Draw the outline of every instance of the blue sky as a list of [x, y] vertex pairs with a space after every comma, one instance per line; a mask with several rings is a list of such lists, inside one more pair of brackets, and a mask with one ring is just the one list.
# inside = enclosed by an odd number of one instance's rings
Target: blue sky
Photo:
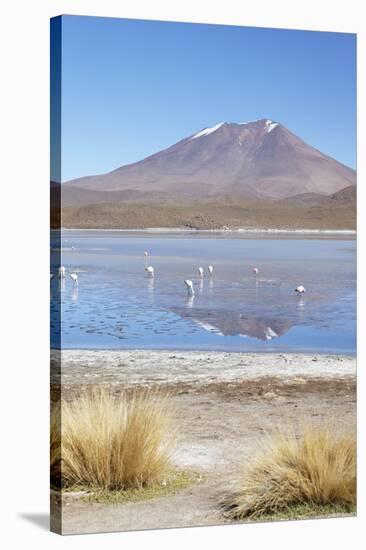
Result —
[[352, 34], [330, 33], [144, 21], [76, 16], [63, 16], [62, 27], [62, 182], [82, 176], [106, 172], [154, 153], [207, 126], [212, 126], [221, 121], [238, 122], [267, 118], [280, 122], [309, 143], [349, 166], [355, 167], [356, 81], [356, 36]]

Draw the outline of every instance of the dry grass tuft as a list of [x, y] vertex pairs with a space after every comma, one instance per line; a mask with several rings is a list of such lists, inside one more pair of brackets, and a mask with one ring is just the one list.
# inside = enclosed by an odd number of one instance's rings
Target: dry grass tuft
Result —
[[356, 503], [356, 442], [352, 436], [338, 436], [329, 428], [317, 428], [313, 426], [306, 426], [299, 437], [291, 433], [277, 432], [269, 438], [258, 455], [247, 464], [243, 474], [235, 486], [234, 491], [222, 500], [228, 516], [232, 519], [257, 518], [264, 515], [285, 512], [296, 506], [306, 505], [315, 507], [332, 505], [344, 507], [345, 511], [352, 509]]
[[52, 485], [59, 488], [61, 484], [61, 408], [59, 402], [52, 402], [51, 408], [50, 425], [50, 476]]
[[[100, 388], [88, 391], [70, 403], [64, 401], [59, 411], [57, 407], [52, 411], [51, 428], [51, 480], [57, 487], [58, 471], [60, 474], [62, 487], [70, 487], [76, 485], [98, 489], [111, 490], [121, 490], [129, 488], [147, 486], [161, 479], [171, 467], [170, 459], [174, 446], [174, 437], [172, 416], [168, 396], [159, 392], [144, 391], [127, 396], [126, 394], [114, 396], [105, 389]], [[61, 411], [61, 460], [60, 462], [57, 444], [53, 443], [60, 440], [59, 423], [55, 417]]]

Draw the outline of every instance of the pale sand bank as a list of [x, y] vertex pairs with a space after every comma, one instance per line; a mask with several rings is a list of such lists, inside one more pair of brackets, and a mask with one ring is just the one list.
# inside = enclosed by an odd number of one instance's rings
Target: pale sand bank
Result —
[[323, 236], [332, 235], [356, 235], [356, 230], [344, 229], [311, 229], [301, 228], [297, 229], [275, 228], [237, 228], [233, 229], [229, 228], [217, 229], [208, 229], [182, 228], [159, 227], [143, 228], [73, 228], [65, 227], [60, 230], [63, 232], [78, 232], [98, 231], [105, 232], [144, 233], [155, 233], [162, 234], [166, 233], [203, 234], [223, 234], [229, 233], [258, 234], [262, 234], [317, 235]]
[[187, 384], [207, 385], [213, 383], [229, 382], [233, 383], [245, 380], [256, 380], [267, 377], [278, 378], [283, 382], [292, 381], [296, 378], [338, 379], [356, 376], [356, 357], [346, 355], [331, 355], [247, 353], [192, 351], [122, 350], [65, 350], [61, 352], [54, 350], [50, 353], [53, 364], [51, 381], [55, 383], [59, 382], [58, 371], [59, 359], [62, 358], [61, 365], [62, 383], [69, 385], [76, 385], [92, 383], [121, 384], [125, 386], [144, 385], [164, 385]]

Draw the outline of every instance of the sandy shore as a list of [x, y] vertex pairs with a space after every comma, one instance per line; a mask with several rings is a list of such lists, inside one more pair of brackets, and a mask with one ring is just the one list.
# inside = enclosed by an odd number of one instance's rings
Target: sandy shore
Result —
[[99, 228], [82, 228], [62, 227], [60, 231], [67, 232], [67, 231], [74, 232], [93, 232], [98, 231], [130, 233], [157, 233], [198, 234], [229, 234], [233, 233], [254, 234], [258, 234], [262, 236], [266, 234], [303, 235], [318, 235], [323, 236], [333, 235], [337, 236], [348, 235], [356, 235], [356, 230], [348, 229], [308, 229], [304, 228], [294, 229], [272, 228], [244, 228], [246, 227], [232, 229], [228, 228], [224, 229], [197, 229], [181, 227], [159, 227], [128, 229], [122, 228], [113, 228], [109, 229]]
[[62, 370], [62, 384], [66, 387], [70, 385], [80, 385], [94, 383], [116, 384], [128, 387], [136, 385], [157, 385], [170, 386], [180, 384], [194, 384], [205, 385], [215, 382], [231, 382], [258, 379], [266, 377], [279, 378], [284, 382], [297, 378], [333, 378], [354, 377], [356, 373], [356, 361], [353, 356], [343, 355], [276, 354], [191, 351], [114, 350], [63, 350], [62, 352], [52, 351], [51, 356], [54, 366], [52, 370], [52, 383], [58, 383], [58, 371], [57, 367], [61, 356]]
[[202, 473], [202, 481], [175, 494], [143, 502], [109, 505], [83, 502], [78, 496], [69, 495], [63, 496], [63, 533], [77, 533], [222, 524], [226, 522], [218, 503], [223, 493], [243, 466], [245, 456], [253, 454], [262, 438], [274, 428], [287, 427], [296, 433], [304, 420], [316, 423], [332, 423], [340, 431], [354, 432], [356, 419], [356, 359], [349, 356], [275, 354], [252, 354], [211, 352], [131, 351], [98, 351], [62, 350], [62, 367], [60, 372], [58, 359], [61, 353], [53, 352], [52, 382], [57, 385], [61, 373], [63, 388], [63, 396], [67, 398], [88, 385], [102, 383], [112, 387], [116, 390], [138, 386], [167, 387], [171, 393], [180, 434], [174, 458], [177, 467]]

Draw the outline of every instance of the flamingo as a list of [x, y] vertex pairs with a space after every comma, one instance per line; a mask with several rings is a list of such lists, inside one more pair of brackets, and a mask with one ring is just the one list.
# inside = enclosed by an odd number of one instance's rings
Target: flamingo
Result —
[[194, 296], [194, 291], [193, 284], [191, 280], [184, 280], [184, 282], [186, 286], [188, 294], [188, 296]]
[[60, 266], [58, 269], [58, 274], [59, 278], [63, 279], [64, 278], [65, 278], [66, 273], [65, 268], [64, 266]]
[[70, 275], [69, 275], [74, 284], [74, 285], [78, 286], [78, 275], [75, 273], [70, 273]]
[[306, 288], [302, 285], [300, 285], [294, 289], [296, 293], [301, 294], [305, 293], [306, 292]]
[[146, 268], [145, 266], [145, 271], [147, 272], [149, 276], [153, 278], [154, 276], [154, 268], [151, 266], [147, 266]]
[[213, 272], [213, 266], [211, 265], [209, 265], [208, 268], [209, 275], [212, 276]]
[[253, 270], [252, 270], [255, 275], [258, 275], [259, 273], [259, 269], [256, 267], [254, 267]]
[[201, 267], [199, 267], [198, 270], [200, 278], [203, 279], [204, 271], [203, 273], [203, 268]]

